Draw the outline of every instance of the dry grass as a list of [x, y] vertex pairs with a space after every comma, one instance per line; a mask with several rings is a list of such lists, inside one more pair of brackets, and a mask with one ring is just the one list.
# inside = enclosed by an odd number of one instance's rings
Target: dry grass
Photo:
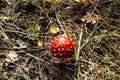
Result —
[[[33, 0], [29, 1], [16, 0], [18, 1], [13, 0], [9, 1], [10, 0], [0, 0], [0, 46], [0, 80], [120, 80], [120, 4], [116, 2], [107, 0], [88, 0], [84, 3], [78, 3], [73, 0], [62, 0], [64, 1], [59, 0], [59, 2], [55, 2], [51, 0]], [[49, 53], [49, 43], [52, 38], [63, 33], [66, 34], [74, 40], [76, 44], [76, 48], [75, 55], [71, 60], [61, 61], [52, 57]], [[15, 51], [18, 55], [18, 60], [11, 62], [10, 63], [6, 62], [6, 55], [11, 51]], [[50, 27], [49, 26], [54, 23], [61, 29], [57, 34], [53, 34], [49, 31]], [[44, 43], [44, 45], [40, 47], [37, 43], [37, 39], [41, 39]]]

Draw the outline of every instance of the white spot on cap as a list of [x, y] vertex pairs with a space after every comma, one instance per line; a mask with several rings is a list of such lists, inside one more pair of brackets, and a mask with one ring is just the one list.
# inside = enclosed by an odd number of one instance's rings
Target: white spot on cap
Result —
[[52, 46], [53, 41], [52, 39], [51, 44]]
[[72, 42], [73, 45], [76, 43]]
[[61, 53], [56, 53], [59, 55]]
[[72, 41], [72, 39], [69, 40]]
[[57, 43], [60, 45], [61, 45], [61, 43]]
[[57, 50], [54, 49], [53, 51], [55, 52]]
[[52, 51], [52, 48], [49, 50]]
[[62, 49], [58, 48], [58, 52], [59, 51]]
[[55, 45], [52, 45], [53, 48]]
[[65, 50], [63, 47], [62, 50]]
[[57, 38], [54, 40], [59, 40]]
[[70, 46], [70, 48], [73, 48], [73, 46]]
[[64, 39], [62, 38], [60, 38], [60, 42], [64, 42]]
[[62, 54], [59, 55], [62, 56]]
[[55, 56], [58, 54], [53, 54]]

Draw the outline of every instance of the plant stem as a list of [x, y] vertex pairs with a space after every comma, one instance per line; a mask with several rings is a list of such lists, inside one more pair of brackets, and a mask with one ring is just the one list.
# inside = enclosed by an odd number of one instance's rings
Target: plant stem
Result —
[[81, 47], [81, 43], [83, 31], [80, 33], [79, 39], [77, 52], [76, 57], [76, 61], [78, 72], [77, 77], [79, 80], [80, 74], [80, 69], [79, 58]]

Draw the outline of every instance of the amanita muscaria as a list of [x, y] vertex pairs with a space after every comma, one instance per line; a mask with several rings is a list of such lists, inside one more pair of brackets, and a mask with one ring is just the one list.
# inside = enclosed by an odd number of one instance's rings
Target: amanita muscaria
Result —
[[74, 55], [75, 51], [75, 44], [72, 39], [68, 37], [65, 35], [60, 35], [56, 37], [50, 42], [50, 52], [52, 56], [57, 58], [63, 60], [70, 58]]

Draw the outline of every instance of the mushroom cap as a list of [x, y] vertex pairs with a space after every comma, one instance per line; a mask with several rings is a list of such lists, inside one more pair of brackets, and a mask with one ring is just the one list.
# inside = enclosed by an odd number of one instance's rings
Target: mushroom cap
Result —
[[57, 58], [60, 59], [65, 59], [70, 58], [74, 55], [75, 51], [75, 44], [72, 39], [68, 37], [65, 35], [61, 35], [56, 37], [50, 42], [50, 52], [52, 56]]

